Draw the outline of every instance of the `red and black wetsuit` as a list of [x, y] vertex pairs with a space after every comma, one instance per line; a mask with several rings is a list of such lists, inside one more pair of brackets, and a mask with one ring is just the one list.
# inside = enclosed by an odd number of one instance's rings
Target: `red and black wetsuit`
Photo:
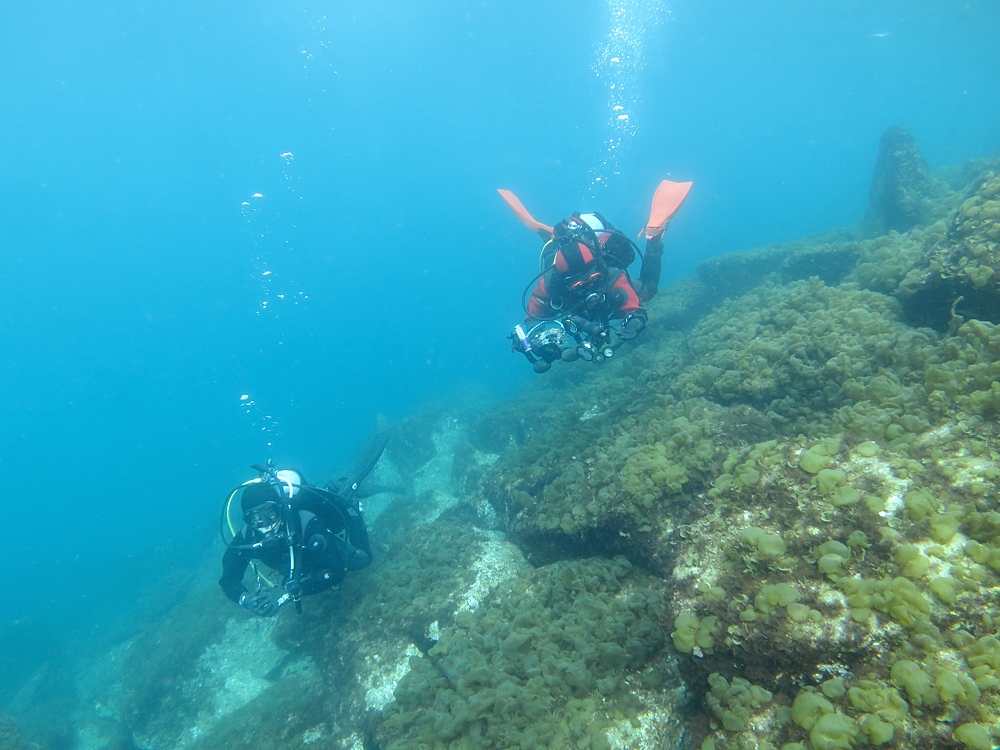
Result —
[[[540, 278], [529, 298], [527, 320], [531, 318], [546, 320], [565, 314], [582, 315], [598, 323], [633, 316], [646, 321], [648, 315], [642, 305], [656, 294], [661, 270], [662, 240], [657, 238], [648, 242], [638, 282], [633, 282], [626, 270], [614, 266], [614, 254], [601, 252], [599, 259], [585, 243], [578, 242], [558, 251], [551, 266]], [[624, 237], [606, 231], [596, 235], [603, 252], [610, 239], [628, 242]], [[604, 295], [604, 301], [594, 307], [584, 308], [586, 297], [595, 293]]]

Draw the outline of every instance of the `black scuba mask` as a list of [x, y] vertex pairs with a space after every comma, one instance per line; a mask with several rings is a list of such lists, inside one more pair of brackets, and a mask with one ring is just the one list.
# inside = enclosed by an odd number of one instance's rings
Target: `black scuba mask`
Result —
[[280, 508], [276, 502], [268, 502], [247, 510], [243, 515], [245, 523], [267, 541], [279, 535], [281, 524], [281, 513]]

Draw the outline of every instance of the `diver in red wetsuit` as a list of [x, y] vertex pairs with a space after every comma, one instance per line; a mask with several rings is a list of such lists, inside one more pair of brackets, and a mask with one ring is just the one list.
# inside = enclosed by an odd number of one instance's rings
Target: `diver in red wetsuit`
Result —
[[[634, 339], [647, 324], [647, 312], [641, 305], [655, 295], [660, 278], [663, 247], [661, 234], [648, 240], [638, 281], [630, 278], [627, 269], [636, 256], [633, 243], [598, 213], [583, 213], [569, 216], [552, 229], [553, 238], [543, 247], [541, 263], [546, 270], [541, 274], [528, 300], [525, 323], [568, 318], [578, 331], [594, 338], [605, 333], [611, 320], [622, 320], [618, 335], [622, 341]], [[540, 347], [535, 353], [537, 360], [532, 364], [536, 372], [546, 372], [556, 358], [572, 362], [580, 357], [580, 348], [574, 340], [571, 345], [561, 348], [550, 345]]]
[[[526, 315], [523, 326], [518, 325], [510, 336], [513, 352], [523, 353], [538, 374], [547, 371], [555, 360], [571, 361], [582, 358], [599, 364], [612, 356], [621, 343], [635, 338], [645, 327], [648, 315], [642, 305], [656, 294], [661, 272], [664, 233], [668, 223], [686, 198], [692, 183], [680, 183], [663, 180], [654, 194], [649, 220], [639, 236], [645, 235], [646, 248], [638, 279], [632, 279], [627, 270], [634, 260], [639, 247], [598, 213], [576, 213], [551, 228], [535, 220], [511, 191], [503, 189], [497, 191], [524, 225], [546, 240], [541, 253], [539, 275], [525, 289], [522, 301]], [[620, 325], [611, 326], [612, 321], [620, 321]], [[525, 299], [534, 283], [529, 299]]]

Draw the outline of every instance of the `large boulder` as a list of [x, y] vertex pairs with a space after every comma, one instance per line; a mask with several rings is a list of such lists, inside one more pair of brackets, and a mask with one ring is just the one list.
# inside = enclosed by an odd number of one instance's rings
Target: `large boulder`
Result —
[[910, 325], [930, 327], [940, 331], [952, 330], [968, 317], [1000, 323], [1000, 288], [997, 275], [1000, 268], [1000, 160], [990, 163], [993, 168], [980, 172], [962, 191], [952, 194], [945, 204], [948, 209], [942, 218], [929, 225], [916, 227], [905, 233], [892, 232], [882, 237], [860, 243], [861, 258], [854, 278], [866, 287], [894, 295], [902, 303], [904, 318]]

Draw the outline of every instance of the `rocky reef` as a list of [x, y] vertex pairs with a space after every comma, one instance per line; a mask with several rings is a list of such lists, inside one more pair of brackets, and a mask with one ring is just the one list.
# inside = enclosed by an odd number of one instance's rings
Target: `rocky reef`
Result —
[[[399, 424], [373, 483], [394, 489], [368, 501], [377, 560], [336, 591], [306, 599], [302, 616], [286, 611], [276, 620], [255, 620], [207, 586], [115, 651], [84, 684], [88, 707], [74, 717], [80, 747], [192, 748], [243, 747], [463, 750], [477, 748], [827, 750], [869, 747], [990, 750], [1000, 739], [1000, 458], [1000, 310], [996, 273], [1000, 268], [1000, 161], [981, 160], [943, 180], [931, 175], [908, 135], [895, 128], [883, 138], [869, 209], [860, 226], [705, 261], [698, 275], [660, 291], [641, 339], [601, 366], [559, 364], [513, 400], [485, 405], [465, 395], [428, 408]], [[200, 577], [215, 578], [218, 549]]]
[[729, 295], [684, 333], [653, 327], [648, 342], [581, 382], [561, 382], [537, 402], [537, 427], [527, 444], [513, 449], [485, 476], [481, 490], [531, 561], [547, 562], [555, 557], [622, 554], [663, 578], [671, 640], [692, 704], [691, 731], [702, 748], [970, 747], [993, 748], [1000, 714], [1000, 505], [997, 494], [1000, 349], [995, 275], [1000, 217], [996, 164], [986, 163], [958, 190], [935, 188], [935, 202], [921, 202], [923, 223], [875, 238], [843, 233], [713, 259], [699, 269], [705, 295]]

